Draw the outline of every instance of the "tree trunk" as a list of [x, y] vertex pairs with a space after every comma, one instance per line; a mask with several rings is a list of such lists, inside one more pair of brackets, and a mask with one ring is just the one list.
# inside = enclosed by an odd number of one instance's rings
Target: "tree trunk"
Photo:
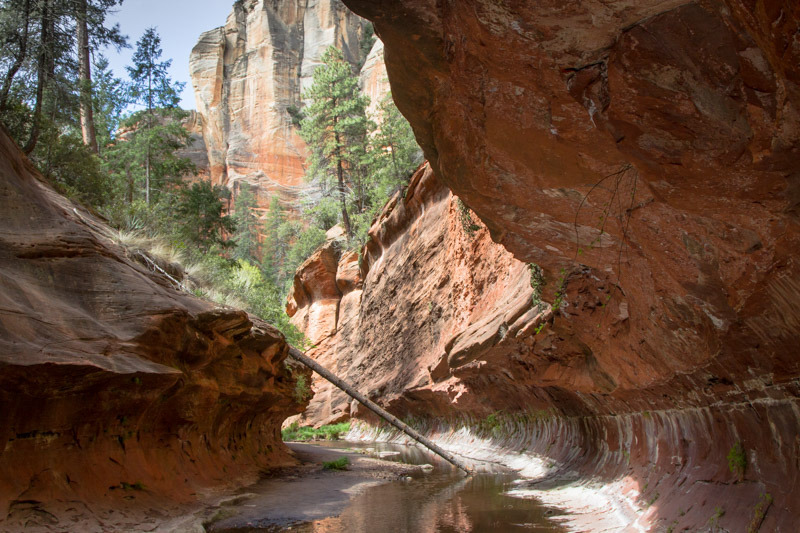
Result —
[[337, 165], [339, 194], [342, 214], [342, 218], [345, 231], [349, 240], [353, 235], [349, 216], [346, 205], [346, 192], [344, 180], [343, 166], [340, 160]]
[[126, 167], [127, 189], [127, 202], [130, 206], [133, 202], [134, 180], [131, 172], [130, 163]]
[[36, 95], [32, 121], [32, 126], [29, 139], [23, 149], [25, 155], [29, 154], [35, 149], [39, 136], [44, 93], [45, 86], [48, 80], [50, 57], [52, 50], [51, 36], [50, 35], [51, 25], [50, 0], [43, 0], [42, 3], [40, 37], [41, 35], [41, 49], [38, 60]]
[[93, 114], [92, 97], [92, 89], [89, 40], [87, 16], [87, 0], [79, 0], [76, 10], [77, 44], [78, 48], [79, 74], [80, 100], [80, 118], [83, 142], [94, 154], [99, 152]]
[[2, 89], [0, 89], [0, 115], [6, 110], [10, 90], [14, 77], [21, 67], [27, 55], [27, 48], [30, 22], [31, 0], [26, 0], [23, 9], [22, 17], [23, 31], [20, 41], [18, 53], [8, 71], [3, 81]]
[[334, 116], [333, 119], [333, 125], [335, 141], [336, 151], [337, 171], [338, 185], [343, 225], [348, 239], [352, 239], [352, 230], [346, 204], [346, 192], [344, 178], [344, 171], [342, 163], [341, 151], [342, 147], [339, 133], [336, 129], [338, 117]]
[[151, 139], [150, 132], [152, 125], [153, 104], [152, 69], [149, 70], [148, 77], [148, 96], [147, 119], [147, 138], [146, 161], [146, 172], [145, 195], [146, 205], [150, 205], [150, 145]]
[[325, 379], [375, 413], [383, 419], [412, 438], [466, 473], [471, 475], [471, 469], [461, 460], [443, 449], [361, 394], [350, 384], [336, 376], [313, 359], [307, 356], [294, 347], [290, 347], [289, 356], [313, 370]]
[[150, 144], [149, 133], [148, 136], [146, 155], [146, 170], [145, 193], [145, 197], [146, 203], [149, 207], [150, 201]]

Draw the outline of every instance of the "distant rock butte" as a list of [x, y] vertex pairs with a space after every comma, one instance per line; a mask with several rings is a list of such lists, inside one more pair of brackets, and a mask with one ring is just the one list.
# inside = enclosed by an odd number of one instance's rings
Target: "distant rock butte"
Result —
[[294, 399], [295, 382], [285, 360], [289, 348], [279, 331], [239, 310], [223, 309], [174, 289], [168, 279], [152, 272], [139, 255], [112, 242], [112, 231], [87, 211], [60, 196], [47, 185], [4, 132], [0, 131], [0, 411], [0, 531], [126, 531], [159, 524], [199, 498], [206, 489], [229, 487], [254, 479], [261, 469], [294, 463], [278, 434], [282, 420], [303, 408]]
[[366, 22], [346, 8], [339, 0], [247, 0], [235, 4], [225, 26], [203, 33], [190, 56], [190, 71], [208, 159], [208, 173], [214, 183], [225, 185], [237, 192], [239, 182], [244, 181], [256, 186], [259, 206], [266, 207], [273, 195], [278, 195], [289, 207], [296, 205], [298, 198], [309, 186], [303, 181], [306, 146], [299, 136], [290, 111], [301, 107], [303, 90], [311, 85], [313, 72], [325, 50], [332, 45], [342, 50], [346, 59], [354, 65], [359, 64], [359, 46]]

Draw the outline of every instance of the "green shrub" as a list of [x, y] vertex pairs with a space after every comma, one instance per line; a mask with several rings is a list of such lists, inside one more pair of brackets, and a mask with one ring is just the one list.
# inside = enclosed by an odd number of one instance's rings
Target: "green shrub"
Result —
[[282, 440], [288, 442], [301, 442], [317, 440], [338, 440], [341, 434], [346, 433], [350, 430], [350, 423], [346, 422], [330, 425], [326, 425], [316, 429], [308, 426], [304, 427], [299, 427], [299, 423], [295, 422], [288, 427], [282, 430]]
[[299, 375], [296, 380], [295, 388], [294, 393], [294, 397], [297, 403], [302, 403], [309, 399], [312, 395], [310, 388], [304, 375]]
[[771, 494], [767, 493], [761, 495], [759, 500], [754, 509], [754, 515], [747, 529], [747, 533], [757, 533], [759, 530], [768, 509], [771, 505], [773, 501]]
[[539, 305], [541, 302], [542, 291], [545, 284], [546, 285], [542, 268], [537, 263], [529, 263], [528, 266], [530, 273], [530, 284], [533, 290], [532, 299], [533, 305]]
[[721, 506], [716, 506], [713, 515], [709, 519], [707, 523], [710, 527], [711, 531], [716, 531], [719, 526], [719, 520], [725, 515], [725, 511]]
[[745, 451], [740, 441], [737, 441], [730, 450], [727, 455], [729, 470], [736, 475], [739, 481], [743, 480], [747, 464], [747, 459]]
[[467, 205], [460, 199], [458, 199], [459, 216], [462, 228], [469, 238], [471, 239], [477, 231], [481, 230], [481, 226], [475, 223], [472, 217], [471, 211]]
[[479, 421], [478, 428], [482, 433], [496, 437], [499, 437], [501, 432], [502, 413], [498, 411], [489, 415], [485, 418]]
[[329, 470], [346, 470], [349, 463], [349, 459], [343, 456], [336, 460], [327, 462], [323, 462], [323, 468]]

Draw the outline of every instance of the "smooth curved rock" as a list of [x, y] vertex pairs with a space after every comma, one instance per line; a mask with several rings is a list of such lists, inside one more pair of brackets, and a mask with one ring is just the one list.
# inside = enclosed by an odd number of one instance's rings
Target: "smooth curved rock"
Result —
[[281, 421], [303, 409], [295, 400], [295, 376], [309, 373], [286, 365], [288, 346], [279, 331], [239, 310], [223, 309], [174, 289], [170, 281], [129, 257], [126, 250], [111, 240], [112, 231], [92, 215], [51, 190], [4, 132], [0, 132], [0, 393], [0, 531], [128, 530], [182, 511], [182, 505], [197, 501], [202, 490], [229, 487], [253, 479], [261, 469], [294, 463], [279, 435]]
[[312, 344], [316, 344], [334, 333], [337, 327], [340, 300], [342, 295], [336, 281], [342, 240], [329, 240], [300, 266], [294, 278], [293, 286], [288, 298], [287, 311], [293, 323], [301, 329]]
[[[345, 0], [348, 6], [372, 21], [385, 46], [386, 66], [397, 106], [410, 121], [438, 177], [477, 213], [495, 239], [522, 261], [539, 263], [546, 277], [545, 299], [558, 305], [552, 322], [507, 364], [464, 352], [481, 373], [457, 396], [459, 407], [479, 397], [484, 408], [514, 411], [522, 402], [580, 420], [588, 452], [573, 456], [567, 464], [603, 475], [615, 475], [585, 463], [587, 455], [613, 446], [609, 417], [646, 421], [645, 413], [668, 412], [675, 438], [666, 438], [667, 428], [633, 421], [632, 438], [649, 450], [622, 468], [642, 485], [660, 475], [673, 502], [684, 507], [694, 501], [736, 502], [738, 515], [721, 519], [722, 527], [732, 527], [757, 504], [759, 492], [769, 492], [776, 501], [765, 520], [763, 530], [791, 531], [800, 500], [800, 441], [788, 435], [800, 435], [797, 343], [800, 338], [800, 274], [795, 257], [800, 241], [798, 218], [800, 167], [800, 13], [794, 3], [777, 0], [640, 1], [497, 2], [482, 0], [459, 2]], [[400, 369], [385, 367], [392, 391], [407, 386], [397, 408], [418, 412], [431, 397]], [[725, 455], [740, 440], [754, 466], [743, 484], [733, 484]], [[649, 515], [650, 527], [700, 527], [699, 514], [689, 520], [663, 510]], [[703, 459], [709, 471], [677, 466]], [[476, 346], [482, 349], [494, 342], [479, 334]]]

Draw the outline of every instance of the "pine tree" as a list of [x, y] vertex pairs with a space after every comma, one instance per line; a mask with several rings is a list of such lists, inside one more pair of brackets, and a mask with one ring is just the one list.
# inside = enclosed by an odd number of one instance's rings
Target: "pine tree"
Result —
[[161, 40], [154, 27], [145, 30], [143, 35], [136, 44], [136, 50], [132, 58], [133, 66], [127, 67], [128, 72], [131, 79], [130, 94], [133, 102], [144, 106], [144, 110], [137, 118], [142, 123], [145, 130], [145, 202], [150, 205], [151, 193], [152, 140], [154, 136], [151, 131], [157, 126], [156, 110], [160, 116], [168, 117], [175, 114], [169, 112], [176, 108], [180, 99], [179, 95], [186, 84], [172, 81], [168, 74], [168, 69], [171, 64], [172, 60], [160, 61], [162, 55]]
[[391, 91], [382, 100], [379, 108], [380, 124], [370, 141], [373, 158], [370, 166], [370, 170], [378, 187], [385, 193], [391, 193], [408, 183], [409, 177], [423, 160], [422, 150], [417, 143], [409, 123], [400, 113], [393, 101]]
[[373, 24], [371, 22], [367, 22], [363, 29], [363, 34], [359, 46], [360, 57], [359, 60], [359, 72], [367, 60], [367, 59], [376, 41]]
[[263, 231], [262, 260], [261, 264], [264, 275], [277, 287], [284, 287], [286, 280], [286, 261], [292, 242], [303, 228], [298, 221], [290, 221], [287, 217], [285, 210], [277, 196], [272, 196], [268, 211], [264, 222]]
[[8, 106], [11, 89], [15, 78], [23, 67], [26, 60], [30, 57], [33, 47], [33, 33], [34, 5], [32, 0], [21, 0], [23, 1], [8, 2], [0, 11], [0, 44], [2, 44], [2, 64], [7, 67], [4, 73], [2, 84], [0, 88], [0, 115], [4, 114]]
[[114, 76], [113, 72], [109, 69], [109, 61], [101, 54], [94, 63], [94, 75], [92, 101], [95, 126], [99, 152], [102, 154], [114, 139], [125, 109], [128, 103], [128, 94], [123, 80]]
[[180, 156], [177, 151], [189, 142], [189, 133], [182, 125], [180, 121], [183, 115], [176, 111], [168, 115], [157, 114], [149, 127], [147, 111], [140, 111], [120, 121], [119, 131], [113, 142], [105, 151], [103, 155], [109, 169], [124, 191], [125, 202], [130, 206], [140, 197], [136, 190], [145, 191], [144, 202], [145, 206], [155, 205], [168, 193], [180, 185], [182, 177], [195, 171], [194, 165], [186, 158]]
[[38, 41], [34, 58], [35, 68], [35, 84], [30, 132], [27, 140], [22, 149], [27, 154], [31, 154], [37, 145], [42, 129], [42, 116], [47, 90], [56, 78], [56, 69], [62, 56], [62, 41], [57, 31], [59, 27], [57, 23], [58, 18], [57, 5], [54, 0], [42, 0], [34, 11], [36, 20], [38, 24]]
[[176, 108], [180, 100], [180, 94], [186, 83], [172, 81], [168, 74], [168, 70], [172, 63], [172, 60], [159, 61], [163, 53], [160, 37], [154, 27], [149, 27], [136, 44], [136, 50], [132, 58], [133, 66], [126, 67], [132, 82], [130, 90], [133, 101], [144, 106], [148, 114], [153, 114], [157, 108]]
[[93, 88], [91, 70], [91, 53], [104, 45], [109, 44], [116, 46], [118, 50], [123, 47], [128, 47], [127, 38], [121, 35], [118, 24], [110, 28], [105, 26], [105, 19], [108, 13], [115, 5], [120, 4], [122, 0], [72, 0], [73, 17], [75, 21], [78, 64], [78, 78], [80, 119], [83, 142], [93, 153], [99, 153], [99, 148], [94, 117]]
[[313, 83], [303, 97], [311, 101], [306, 111], [306, 118], [302, 121], [300, 134], [307, 143], [311, 152], [310, 163], [307, 173], [308, 178], [317, 182], [324, 195], [335, 194], [338, 198], [341, 220], [348, 237], [352, 237], [353, 231], [348, 208], [348, 191], [354, 188], [357, 206], [363, 207], [366, 189], [363, 163], [369, 124], [366, 114], [369, 99], [359, 94], [358, 78], [354, 74], [352, 68], [338, 49], [330, 46], [322, 56], [323, 65], [314, 72]]
[[[64, 131], [82, 127], [87, 137], [91, 135], [90, 105], [91, 101], [90, 73], [87, 63], [91, 50], [107, 44], [125, 47], [125, 39], [116, 26], [110, 28], [105, 25], [106, 14], [120, 0], [6, 0], [0, 4], [0, 110], [3, 120], [25, 151], [38, 163], [41, 158], [35, 151], [41, 137], [49, 127]], [[74, 53], [77, 35], [78, 54]]]
[[225, 248], [230, 246], [227, 236], [235, 231], [236, 227], [232, 218], [225, 214], [225, 200], [230, 199], [230, 190], [218, 185], [213, 185], [208, 181], [201, 181], [181, 190], [174, 213], [176, 222], [178, 222], [178, 235], [184, 238], [187, 249], [191, 254], [199, 251], [202, 255], [216, 248]]
[[258, 220], [253, 211], [257, 206], [257, 200], [251, 189], [250, 183], [240, 182], [239, 191], [234, 203], [235, 208], [232, 218], [237, 228], [232, 239], [235, 244], [234, 258], [248, 261], [252, 263], [258, 262], [259, 252]]
[[379, 126], [369, 138], [363, 173], [365, 177], [365, 200], [359, 211], [353, 218], [354, 236], [350, 243], [351, 248], [359, 247], [366, 242], [368, 231], [374, 219], [392, 195], [407, 184], [411, 175], [423, 160], [422, 150], [417, 144], [412, 130], [408, 122], [399, 112], [392, 99], [391, 94], [387, 94], [381, 102], [378, 114], [381, 120]]

